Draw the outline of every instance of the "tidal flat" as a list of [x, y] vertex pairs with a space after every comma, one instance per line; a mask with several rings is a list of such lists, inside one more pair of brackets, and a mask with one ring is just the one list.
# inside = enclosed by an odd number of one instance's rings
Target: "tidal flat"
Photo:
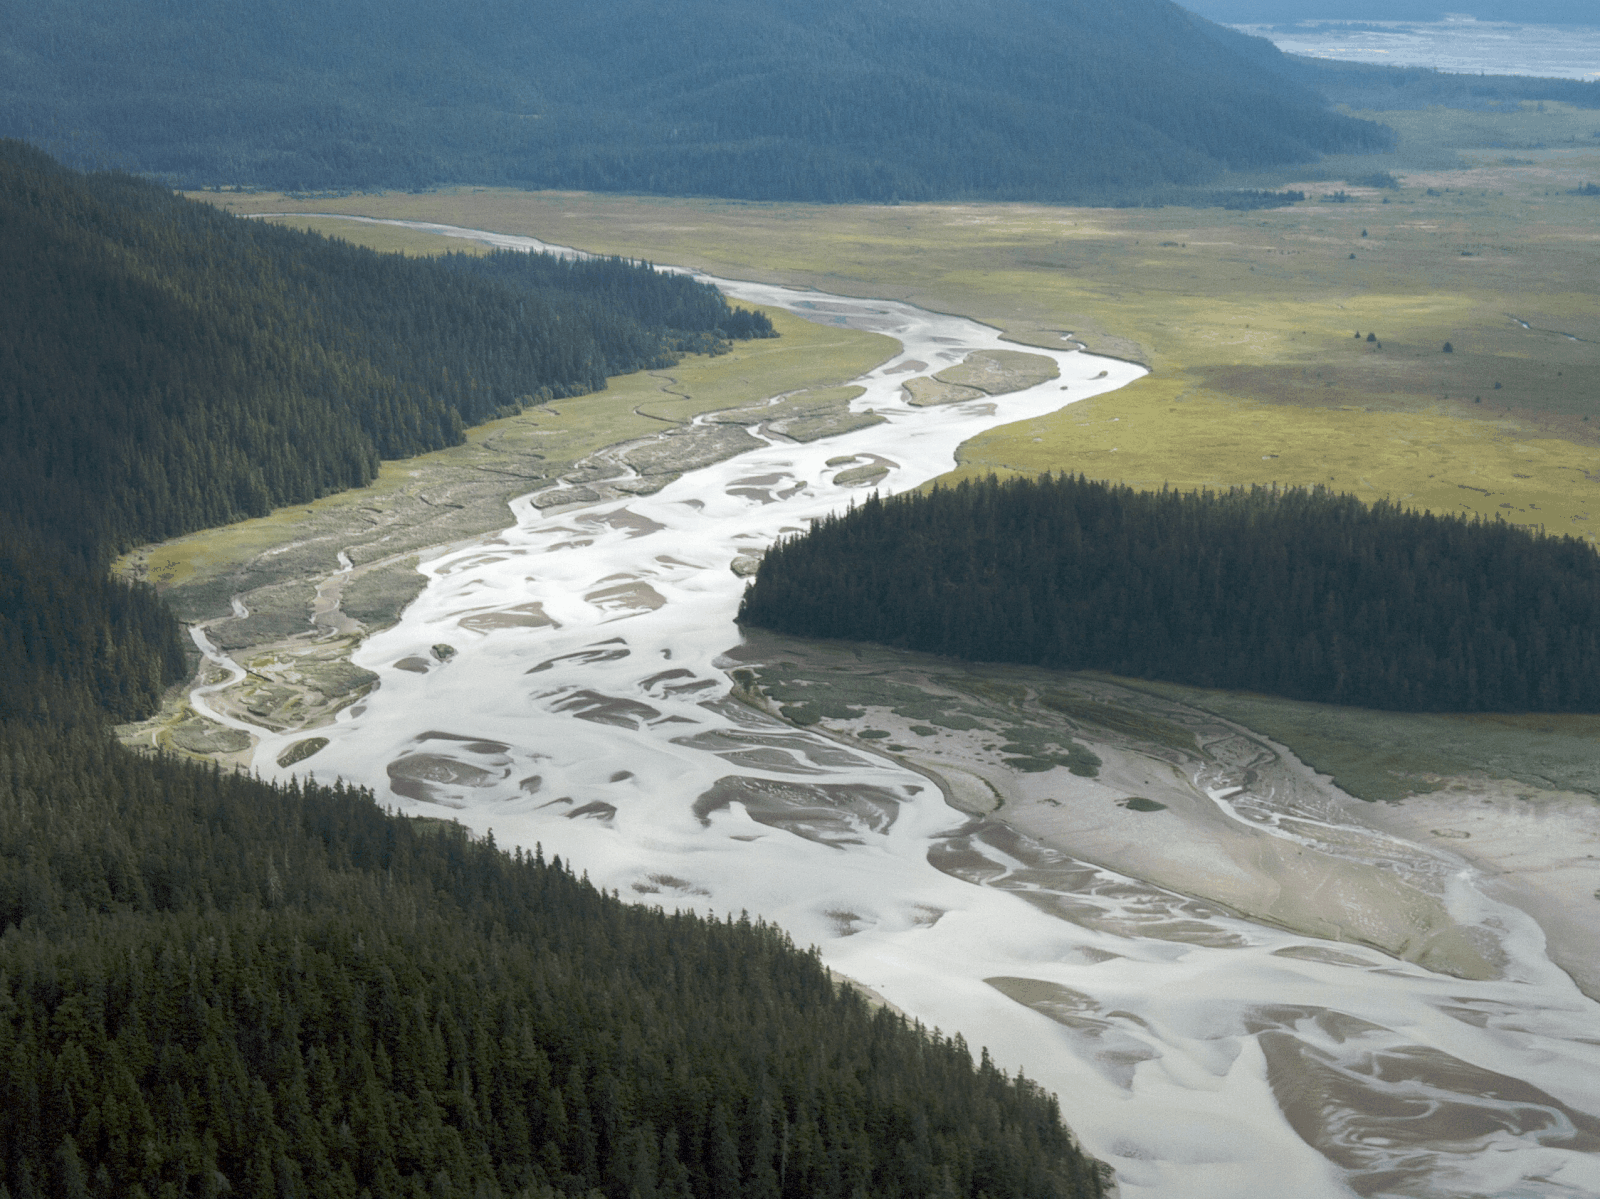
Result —
[[[1450, 914], [1444, 896], [1461, 846], [1435, 836], [1439, 852], [1419, 851], [1386, 831], [1398, 817], [1351, 795], [1268, 737], [1222, 715], [1227, 694], [1149, 686], [1108, 676], [967, 663], [873, 646], [808, 642], [747, 629], [744, 644], [730, 653], [739, 695], [763, 709], [851, 745], [889, 754], [937, 782], [952, 807], [1008, 825], [1054, 850], [1240, 915], [1336, 942], [1359, 944], [1459, 977], [1497, 977], [1502, 963], [1490, 937]], [[1589, 963], [1600, 959], [1600, 936], [1592, 930], [1564, 945], [1559, 964], [1593, 987]], [[1575, 864], [1562, 912], [1593, 904], [1599, 861], [1591, 876]], [[1495, 824], [1491, 803], [1450, 788], [1460, 818]], [[1496, 860], [1497, 873], [1536, 878], [1546, 865], [1542, 857], [1526, 865]], [[1183, 938], [1194, 930], [1182, 921], [1168, 933], [1143, 926], [1140, 935]], [[1568, 839], [1549, 849], [1564, 860], [1583, 856]]]

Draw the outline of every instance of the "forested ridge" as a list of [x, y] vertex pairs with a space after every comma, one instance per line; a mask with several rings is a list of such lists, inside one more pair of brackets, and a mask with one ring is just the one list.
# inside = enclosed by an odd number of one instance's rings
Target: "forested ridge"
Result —
[[80, 174], [17, 142], [0, 142], [0, 538], [21, 537], [88, 560], [132, 545], [251, 516], [371, 481], [380, 459], [402, 457], [460, 442], [463, 428], [542, 400], [604, 388], [607, 375], [669, 364], [685, 349], [714, 350], [723, 338], [771, 335], [765, 316], [731, 309], [714, 287], [619, 258], [573, 261], [514, 252], [417, 261], [222, 213], [121, 173]]
[[861, 1196], [1073, 1197], [1102, 1193], [1094, 1164], [1075, 1149], [1050, 1096], [970, 1055], [964, 1043], [929, 1035], [833, 983], [821, 964], [770, 926], [636, 908], [599, 893], [560, 864], [470, 840], [458, 826], [385, 816], [366, 792], [315, 785], [272, 787], [246, 777], [130, 755], [99, 738], [13, 730], [0, 748], [0, 1183], [11, 1196], [412, 1196], [605, 1196], [612, 1199], [851, 1199]]
[[1383, 709], [1447, 711], [1600, 711], [1600, 555], [1577, 538], [1536, 535], [1517, 526], [1420, 513], [1324, 491], [1262, 488], [1218, 493], [1143, 492], [1063, 475], [976, 482], [864, 503], [770, 549], [746, 593], [739, 619], [799, 636], [857, 639], [969, 659], [1080, 669]]
[[1373, 150], [1388, 143], [1385, 129], [1335, 113], [1311, 90], [1261, 66], [1280, 53], [1162, 0], [992, 0], [819, 0], [801, 7], [768, 0], [735, 5], [608, 0], [592, 5], [486, 0], [464, 8], [430, 0], [229, 3], [219, 0], [41, 0], [13, 11], [0, 35], [0, 130], [192, 186], [223, 184], [293, 189], [415, 188], [453, 182], [809, 201], [962, 199], [1123, 200], [1213, 179], [1221, 170], [1310, 161], [1322, 153]]

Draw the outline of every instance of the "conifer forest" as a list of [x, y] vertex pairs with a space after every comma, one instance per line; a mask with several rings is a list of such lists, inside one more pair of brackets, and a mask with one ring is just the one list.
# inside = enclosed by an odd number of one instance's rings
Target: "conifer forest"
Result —
[[974, 660], [1038, 664], [1385, 709], [1436, 711], [1593, 711], [1600, 703], [1600, 557], [1578, 538], [1539, 535], [1511, 525], [1427, 514], [1318, 490], [1255, 488], [1224, 493], [1143, 492], [1064, 475], [975, 482], [864, 503], [769, 551], [743, 601], [741, 620], [796, 635], [864, 640]]

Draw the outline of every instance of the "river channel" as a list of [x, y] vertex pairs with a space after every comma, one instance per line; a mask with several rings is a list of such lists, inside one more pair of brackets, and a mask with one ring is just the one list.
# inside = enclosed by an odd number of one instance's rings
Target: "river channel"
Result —
[[[861, 466], [883, 493], [905, 491], [950, 468], [957, 445], [985, 428], [1038, 415], [1137, 379], [1142, 368], [1062, 346], [1059, 378], [1020, 392], [935, 408], [909, 406], [900, 382], [959, 362], [972, 351], [1009, 348], [989, 326], [896, 303], [713, 279], [733, 299], [896, 337], [904, 352], [857, 382], [882, 424], [804, 445], [766, 434], [763, 447], [685, 475], [656, 493], [543, 511], [527, 496], [513, 503], [510, 527], [423, 562], [428, 585], [395, 627], [369, 638], [354, 661], [381, 676], [379, 688], [320, 732], [330, 744], [291, 770], [360, 781], [402, 812], [452, 818], [508, 847], [538, 845], [629, 901], [764, 917], [911, 1016], [964, 1038], [1059, 1094], [1064, 1117], [1090, 1151], [1116, 1168], [1122, 1195], [1195, 1199], [1311, 1199], [1344, 1195], [1571, 1196], [1600, 1194], [1600, 1010], [1544, 957], [1542, 935], [1528, 917], [1487, 897], [1467, 870], [1451, 881], [1449, 903], [1499, 939], [1502, 976], [1481, 982], [1449, 977], [1359, 946], [1336, 945], [1214, 911], [1185, 910], [1197, 933], [1189, 940], [1116, 934], [1062, 911], [1184, 909], [1187, 899], [1087, 863], [1021, 884], [1032, 859], [1023, 843], [981, 836], [928, 778], [881, 754], [791, 726], [733, 699], [729, 676], [742, 635], [733, 621], [745, 582], [729, 566], [863, 496]], [[274, 761], [295, 737], [264, 734], [255, 756], [263, 774], [285, 776]], [[533, 239], [412, 225], [513, 248], [546, 249]], [[1070, 888], [1073, 904], [1053, 907], [1028, 890]]]

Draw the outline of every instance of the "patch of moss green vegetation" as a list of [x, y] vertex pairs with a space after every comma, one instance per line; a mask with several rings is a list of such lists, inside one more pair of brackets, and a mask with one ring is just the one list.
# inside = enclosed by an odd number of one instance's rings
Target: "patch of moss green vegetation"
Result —
[[905, 380], [902, 385], [909, 403], [918, 407], [967, 402], [984, 398], [985, 393], [977, 389], [953, 384], [934, 377], [918, 377]]
[[252, 742], [250, 734], [195, 716], [169, 727], [166, 734], [172, 745], [198, 756], [205, 756], [238, 752], [249, 748]]
[[711, 420], [716, 423], [763, 425], [775, 432], [801, 442], [808, 442], [883, 423], [887, 419], [871, 411], [852, 412], [850, 403], [864, 393], [864, 387], [852, 386], [803, 390], [773, 403], [718, 412]]
[[1144, 812], [1151, 812], [1167, 810], [1168, 805], [1142, 797], [1131, 797], [1123, 801], [1121, 805], [1131, 811]]
[[755, 686], [781, 706], [784, 717], [806, 725], [824, 719], [850, 721], [864, 716], [868, 707], [886, 708], [901, 717], [952, 730], [977, 728], [977, 722], [958, 698], [931, 694], [921, 689], [878, 677], [833, 671], [819, 672], [787, 661], [750, 672]]
[[[870, 709], [882, 709], [910, 722], [909, 731], [918, 736], [936, 736], [941, 729], [952, 731], [991, 730], [1004, 740], [984, 745], [985, 750], [1005, 755], [1005, 765], [1026, 772], [1043, 772], [1061, 766], [1083, 777], [1095, 777], [1101, 764], [1099, 757], [1052, 725], [1029, 719], [1021, 710], [1029, 689], [1017, 684], [978, 676], [939, 677], [935, 684], [943, 693], [845, 667], [821, 667], [782, 660], [774, 664], [735, 671], [734, 680], [747, 690], [757, 690], [779, 704], [783, 717], [806, 727], [825, 720], [850, 721], [864, 717]], [[869, 727], [854, 734], [863, 740], [886, 740], [892, 733]]]
[[827, 683], [818, 683], [807, 677], [806, 673], [792, 663], [781, 663], [752, 672], [752, 684], [781, 705], [780, 710], [785, 718], [802, 725], [814, 724], [825, 718], [844, 721], [856, 719], [864, 715], [864, 708], [842, 701]]
[[354, 577], [344, 589], [340, 605], [343, 612], [366, 626], [370, 632], [385, 628], [397, 622], [401, 613], [426, 587], [428, 579], [417, 570], [418, 560], [415, 555], [401, 561], [368, 570]]
[[1439, 788], [1445, 779], [1475, 776], [1514, 780], [1542, 789], [1584, 792], [1600, 797], [1600, 716], [1549, 714], [1511, 715], [1472, 715], [1388, 712], [1299, 702], [1248, 694], [1206, 690], [1142, 681], [1119, 680], [1124, 685], [1179, 701], [1243, 725], [1282, 744], [1313, 769], [1330, 776], [1347, 793], [1369, 801], [1390, 801]]
[[998, 747], [1000, 753], [1013, 756], [1005, 758], [1005, 764], [1011, 768], [1030, 773], [1044, 772], [1060, 766], [1081, 777], [1096, 778], [1102, 762], [1093, 752], [1062, 735], [1061, 731], [1032, 724], [1021, 724], [1008, 727], [1003, 731], [1013, 740]]
[[[927, 716], [926, 719], [935, 726], [951, 731], [968, 731], [980, 727], [978, 720], [970, 716], [958, 713], [951, 713], [943, 712]], [[901, 710], [897, 708], [897, 713], [904, 714]]]
[[1038, 701], [1042, 706], [1094, 727], [1106, 729], [1142, 740], [1154, 742], [1191, 753], [1201, 752], [1193, 733], [1176, 724], [1145, 713], [1056, 690], [1045, 690], [1039, 694]]
[[[280, 640], [310, 631], [315, 584], [296, 580], [251, 591], [245, 598], [249, 616], [222, 620], [211, 626], [209, 634], [212, 641], [226, 652]], [[226, 609], [227, 597], [217, 593], [210, 602]], [[180, 616], [190, 617], [192, 612], [179, 609]]]
[[346, 700], [363, 693], [379, 680], [377, 675], [343, 660], [334, 660], [316, 664], [306, 672], [307, 677], [319, 692], [330, 701]]
[[294, 742], [277, 757], [276, 762], [281, 768], [286, 768], [305, 760], [316, 754], [330, 742], [324, 737], [311, 737]]
[[1056, 360], [1046, 356], [1006, 350], [991, 350], [971, 352], [962, 363], [939, 372], [933, 377], [942, 383], [976, 389], [990, 395], [1004, 394], [1025, 389], [1058, 377], [1060, 372]]
[[833, 481], [836, 485], [848, 487], [859, 486], [867, 486], [878, 483], [888, 475], [890, 468], [879, 463], [871, 463], [841, 470], [834, 475]]

